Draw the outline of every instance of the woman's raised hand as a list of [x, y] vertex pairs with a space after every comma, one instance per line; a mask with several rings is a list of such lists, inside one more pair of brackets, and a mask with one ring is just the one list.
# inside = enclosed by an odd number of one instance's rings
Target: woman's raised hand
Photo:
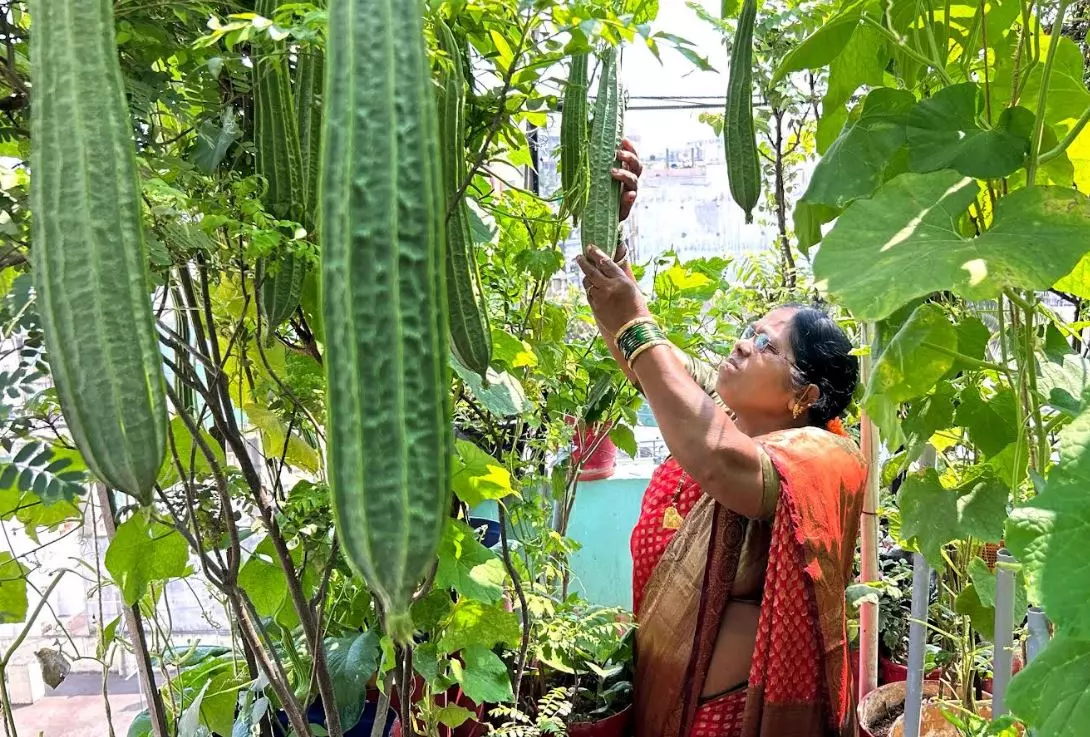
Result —
[[642, 164], [632, 143], [627, 138], [622, 140], [621, 148], [618, 152], [617, 159], [620, 166], [611, 170], [612, 177], [621, 184], [621, 189], [619, 219], [623, 221], [628, 217], [636, 200], [639, 181], [642, 171]]
[[632, 319], [651, 315], [645, 299], [638, 286], [629, 274], [598, 247], [591, 246], [586, 255], [579, 255], [576, 260], [584, 275], [583, 283], [589, 303], [601, 328], [611, 336]]

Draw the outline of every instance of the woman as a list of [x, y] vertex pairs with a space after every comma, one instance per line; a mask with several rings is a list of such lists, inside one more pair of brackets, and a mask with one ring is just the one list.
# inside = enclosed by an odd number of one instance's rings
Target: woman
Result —
[[[858, 365], [849, 340], [830, 317], [813, 308], [790, 305], [775, 309], [749, 327], [714, 375], [671, 345], [654, 321], [634, 279], [622, 244], [611, 259], [598, 249], [578, 258], [590, 305], [614, 358], [648, 400], [672, 456], [653, 473], [631, 541], [634, 562], [633, 599], [638, 623], [635, 708], [636, 737], [855, 737], [854, 701], [846, 633], [844, 590], [850, 576], [866, 471], [862, 457], [838, 424], [857, 383]], [[622, 167], [612, 175], [622, 183], [621, 216], [626, 217], [634, 202], [642, 165], [627, 140], [618, 155]]]

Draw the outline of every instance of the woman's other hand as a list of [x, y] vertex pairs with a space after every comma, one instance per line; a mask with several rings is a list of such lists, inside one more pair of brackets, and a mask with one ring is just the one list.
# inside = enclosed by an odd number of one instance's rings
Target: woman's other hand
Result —
[[617, 156], [619, 167], [611, 170], [612, 177], [621, 184], [619, 219], [623, 221], [627, 219], [636, 201], [640, 177], [642, 173], [642, 164], [632, 143], [627, 138], [622, 140]]
[[580, 255], [575, 259], [584, 274], [583, 285], [586, 290], [588, 301], [601, 328], [611, 336], [630, 320], [651, 315], [645, 299], [632, 277], [596, 246], [591, 246], [587, 255]]

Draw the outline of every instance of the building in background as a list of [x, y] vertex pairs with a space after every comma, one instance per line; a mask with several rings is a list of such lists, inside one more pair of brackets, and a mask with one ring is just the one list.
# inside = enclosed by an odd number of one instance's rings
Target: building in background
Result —
[[[771, 228], [756, 223], [747, 225], [741, 210], [730, 198], [722, 141], [713, 137], [689, 141], [682, 140], [663, 150], [643, 149], [638, 134], [631, 137], [644, 163], [638, 205], [624, 226], [632, 257], [642, 262], [668, 252], [674, 252], [683, 260], [718, 256], [736, 259], [759, 252], [771, 245], [775, 236]], [[555, 196], [560, 187], [559, 160], [559, 116], [550, 116], [548, 128], [539, 132], [539, 182], [542, 196]], [[554, 281], [554, 287], [580, 283], [579, 268], [571, 261], [580, 251], [580, 233], [574, 229], [562, 245], [566, 262], [565, 272]]]

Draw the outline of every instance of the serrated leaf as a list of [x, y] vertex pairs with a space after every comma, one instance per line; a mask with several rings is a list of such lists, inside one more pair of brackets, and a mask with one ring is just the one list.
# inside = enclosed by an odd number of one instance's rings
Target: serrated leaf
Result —
[[510, 473], [501, 463], [469, 441], [458, 439], [455, 444], [452, 486], [454, 493], [472, 509], [485, 501], [500, 500], [517, 493], [513, 487]]
[[609, 438], [614, 444], [619, 449], [630, 457], [635, 458], [638, 453], [638, 445], [632, 428], [627, 425], [620, 424], [613, 427], [609, 433]]
[[435, 587], [445, 589], [452, 589], [463, 597], [493, 603], [502, 599], [507, 573], [500, 558], [481, 544], [473, 530], [463, 521], [450, 519], [447, 523], [438, 551], [438, 566], [435, 579]]
[[516, 615], [506, 610], [501, 603], [489, 604], [478, 601], [463, 599], [457, 603], [442, 624], [442, 635], [438, 644], [439, 650], [444, 653], [454, 653], [475, 645], [491, 648], [500, 644], [514, 647], [521, 639], [521, 629]]

